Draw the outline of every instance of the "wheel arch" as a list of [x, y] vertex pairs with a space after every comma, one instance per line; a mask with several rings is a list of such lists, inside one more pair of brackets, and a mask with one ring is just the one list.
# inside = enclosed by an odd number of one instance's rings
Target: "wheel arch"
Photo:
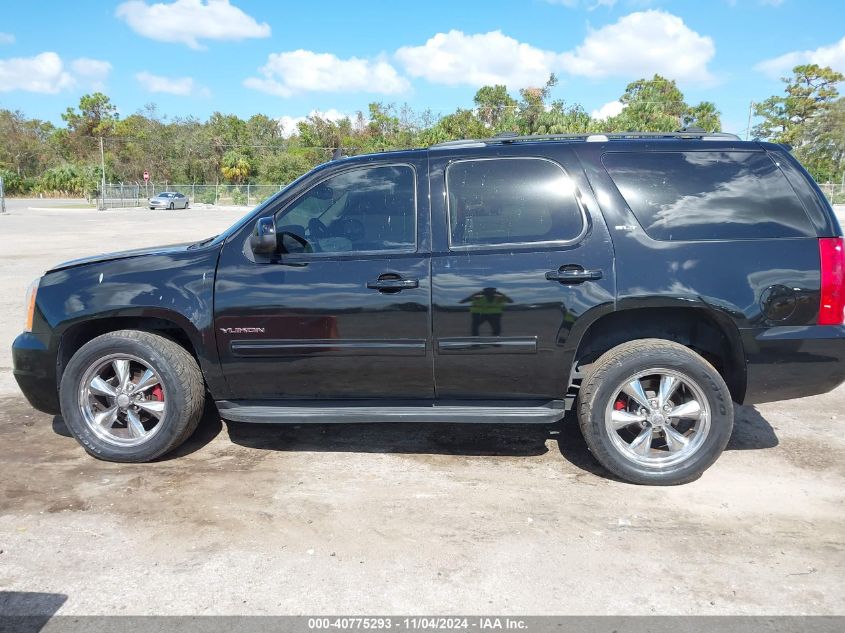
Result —
[[[122, 330], [139, 330], [161, 335], [177, 343], [192, 355], [200, 367], [207, 386], [211, 389], [219, 382], [215, 342], [208, 342], [201, 331], [182, 315], [168, 311], [152, 313], [148, 311], [122, 311], [116, 314], [103, 314], [76, 322], [63, 329], [59, 337], [56, 358], [56, 368], [57, 384], [61, 384], [61, 379], [65, 368], [72, 357], [81, 347], [98, 336], [111, 332]], [[209, 354], [215, 355], [210, 359]]]
[[601, 354], [618, 345], [628, 341], [647, 338], [659, 338], [673, 341], [691, 348], [713, 364], [725, 380], [734, 401], [742, 403], [746, 388], [746, 371], [743, 348], [738, 329], [728, 316], [702, 305], [689, 305], [667, 305], [655, 307], [631, 307], [599, 315], [583, 328], [573, 355], [573, 370], [595, 361]]

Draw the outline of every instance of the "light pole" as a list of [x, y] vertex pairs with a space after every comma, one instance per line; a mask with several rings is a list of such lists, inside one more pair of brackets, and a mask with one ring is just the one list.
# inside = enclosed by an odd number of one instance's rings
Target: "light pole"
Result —
[[104, 156], [103, 139], [102, 135], [99, 139], [100, 150], [101, 156], [101, 171], [102, 179], [101, 186], [100, 207], [101, 211], [106, 209], [105, 202], [105, 190], [106, 184], [105, 169]]

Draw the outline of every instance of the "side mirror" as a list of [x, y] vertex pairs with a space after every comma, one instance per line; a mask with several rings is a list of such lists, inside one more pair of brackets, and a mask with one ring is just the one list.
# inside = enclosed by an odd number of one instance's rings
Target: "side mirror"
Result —
[[250, 238], [250, 246], [254, 254], [268, 255], [275, 254], [278, 248], [275, 221], [273, 217], [264, 217], [258, 219], [255, 225], [253, 233]]

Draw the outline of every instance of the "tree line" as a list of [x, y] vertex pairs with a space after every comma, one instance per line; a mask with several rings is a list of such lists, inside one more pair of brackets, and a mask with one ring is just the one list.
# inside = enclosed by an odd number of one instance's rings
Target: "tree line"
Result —
[[[0, 173], [4, 178], [7, 195], [42, 193], [94, 197], [101, 179], [100, 140], [104, 147], [106, 179], [111, 182], [137, 183], [146, 169], [156, 181], [189, 184], [285, 184], [332, 156], [336, 147], [351, 154], [426, 146], [448, 140], [485, 137], [506, 132], [525, 134], [585, 133], [637, 131], [670, 131], [693, 126], [712, 132], [721, 131], [720, 112], [712, 101], [688, 104], [675, 81], [656, 75], [629, 83], [619, 99], [623, 107], [619, 113], [602, 120], [592, 117], [582, 106], [551, 97], [557, 81], [553, 74], [544, 86], [521, 89], [515, 97], [504, 85], [484, 86], [477, 91], [471, 105], [440, 117], [429, 111], [416, 112], [406, 105], [370, 103], [367, 110], [337, 121], [315, 113], [299, 123], [293, 134], [283, 129], [278, 120], [259, 113], [246, 119], [216, 111], [205, 121], [192, 117], [166, 118], [153, 103], [123, 118], [108, 96], [99, 92], [81, 97], [78, 107], [69, 107], [62, 115], [63, 125], [27, 118], [23, 112], [0, 109]], [[799, 158], [819, 181], [840, 180], [845, 168], [845, 99], [838, 97], [837, 84], [845, 79], [841, 73], [814, 65], [800, 65], [784, 80], [784, 91], [754, 105], [754, 114], [762, 121], [753, 128], [753, 137], [791, 145]]]

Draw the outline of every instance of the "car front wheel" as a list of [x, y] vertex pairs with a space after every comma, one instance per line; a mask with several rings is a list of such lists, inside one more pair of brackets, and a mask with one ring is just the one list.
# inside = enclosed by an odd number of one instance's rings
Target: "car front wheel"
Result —
[[184, 442], [194, 431], [201, 417], [204, 405], [204, 384], [199, 367], [190, 353], [174, 341], [149, 332], [125, 330], [104, 334], [87, 343], [72, 357], [63, 374], [60, 391], [62, 415], [71, 433], [90, 454], [98, 458], [118, 462], [142, 462], [152, 460], [172, 450]]
[[733, 407], [730, 393], [722, 377], [710, 363], [686, 346], [662, 339], [641, 339], [622, 344], [606, 352], [594, 363], [580, 389], [578, 413], [580, 427], [591, 452], [602, 465], [622, 479], [638, 484], [671, 485], [689, 482], [699, 477], [722, 453], [731, 435], [733, 423]]

